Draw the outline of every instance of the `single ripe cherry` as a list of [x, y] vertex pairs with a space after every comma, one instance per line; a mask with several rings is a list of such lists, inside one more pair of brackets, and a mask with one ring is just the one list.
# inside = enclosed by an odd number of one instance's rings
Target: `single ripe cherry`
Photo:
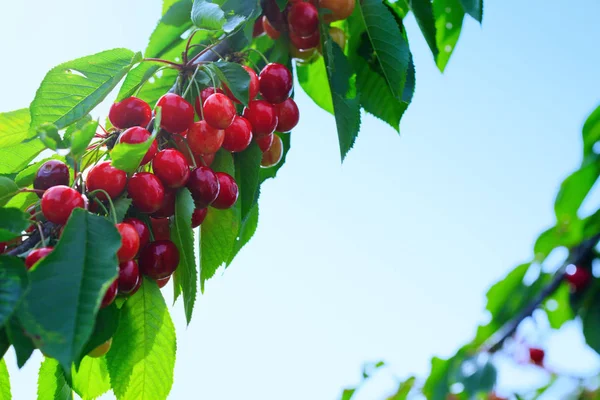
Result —
[[110, 339], [103, 343], [98, 346], [88, 353], [87, 356], [94, 358], [99, 358], [105, 355], [110, 350], [112, 343], [112, 338], [110, 338]]
[[217, 197], [219, 193], [219, 180], [213, 170], [208, 167], [199, 166], [191, 172], [190, 178], [188, 181], [187, 188], [189, 189], [194, 200], [197, 208], [203, 208], [209, 206]]
[[[61, 185], [68, 186], [70, 180], [68, 166], [64, 163], [57, 160], [49, 160], [40, 167], [36, 174], [33, 185], [34, 189], [39, 190], [46, 190], [51, 187]], [[42, 197], [42, 194], [38, 194], [39, 197]]]
[[78, 192], [76, 190], [66, 186], [59, 185], [49, 188], [44, 194], [41, 201], [41, 207], [43, 215], [47, 220], [56, 224], [63, 225], [67, 222], [71, 214], [75, 208], [85, 208], [85, 203], [83, 196]]
[[274, 135], [273, 142], [269, 149], [263, 153], [263, 156], [261, 162], [261, 166], [266, 168], [271, 167], [277, 165], [281, 161], [283, 154], [283, 144], [282, 140], [278, 135]]
[[[255, 99], [259, 92], [259, 81], [258, 76], [254, 70], [250, 67], [245, 65], [241, 67], [243, 67], [248, 73], [250, 77], [249, 89], [248, 90], [249, 101]], [[224, 87], [226, 95], [233, 101], [238, 104], [242, 103], [233, 95], [233, 94], [227, 86]]]
[[319, 22], [317, 8], [312, 4], [308, 2], [295, 2], [289, 7], [288, 16], [288, 24], [291, 33], [303, 37], [311, 35], [316, 31], [317, 31]]
[[201, 105], [203, 105], [210, 95], [217, 93], [224, 93], [223, 89], [211, 87], [207, 87], [200, 92], [200, 96], [195, 99], [194, 107], [199, 118], [202, 119], [202, 114]]
[[265, 100], [271, 103], [281, 103], [289, 97], [293, 84], [293, 80], [291, 72], [284, 65], [277, 63], [270, 63], [265, 66], [259, 75], [259, 84], [260, 92]]
[[142, 273], [155, 280], [167, 277], [175, 271], [179, 263], [179, 252], [174, 243], [169, 240], [159, 240], [149, 244], [140, 254], [139, 263], [139, 267]]
[[129, 197], [131, 198], [134, 206], [140, 211], [144, 213], [152, 213], [157, 211], [161, 206], [163, 201], [165, 190], [160, 180], [154, 175], [150, 173], [142, 172], [140, 173], [135, 173], [128, 182], [127, 188]]
[[173, 216], [175, 212], [176, 192], [177, 193], [176, 189], [165, 188], [164, 196], [162, 201], [161, 206], [156, 212], [152, 214], [153, 217], [158, 218], [167, 218]]
[[120, 264], [133, 259], [137, 254], [139, 249], [140, 243], [139, 235], [136, 230], [133, 226], [126, 223], [117, 223], [116, 226], [121, 236], [121, 246], [117, 252], [117, 256]]
[[236, 115], [236, 109], [231, 99], [224, 94], [218, 93], [214, 93], [207, 98], [203, 105], [204, 113], [204, 120], [212, 127], [216, 129], [225, 129], [230, 126]]
[[220, 129], [216, 129], [211, 126], [205, 121], [199, 121], [191, 125], [188, 131], [187, 136], [188, 144], [193, 153], [197, 155], [200, 154], [212, 154], [217, 152], [221, 147], [224, 140], [224, 131]]
[[276, 110], [272, 104], [264, 100], [252, 100], [243, 112], [243, 117], [249, 121], [252, 127], [252, 132], [255, 137], [258, 137], [272, 133], [275, 131], [278, 122]]
[[102, 300], [100, 308], [104, 308], [108, 306], [113, 302], [117, 295], [118, 285], [118, 279], [115, 279], [111, 284], [105, 294]]
[[176, 149], [166, 149], [157, 153], [152, 162], [153, 172], [162, 182], [164, 186], [171, 188], [178, 188], [184, 186], [187, 182], [190, 172], [188, 163], [184, 155]]
[[271, 133], [272, 134], [262, 136], [258, 138], [254, 138], [257, 144], [263, 153], [267, 152], [271, 147], [273, 143], [275, 134]]
[[253, 38], [260, 36], [263, 34], [264, 34], [264, 29], [262, 21], [262, 18], [258, 18], [255, 22], [253, 28]]
[[[100, 189], [106, 191], [111, 198], [114, 199], [120, 195], [125, 189], [127, 182], [127, 176], [126, 172], [113, 167], [110, 161], [106, 161], [98, 164], [91, 168], [87, 176], [86, 184], [88, 191], [94, 191]], [[95, 195], [102, 201], [106, 201], [106, 196], [103, 192], [99, 192]]]
[[544, 360], [545, 354], [544, 350], [537, 348], [533, 347], [529, 349], [529, 353], [531, 361], [535, 364], [539, 366], [541, 366], [542, 365]]
[[118, 291], [119, 293], [124, 294], [130, 294], [138, 285], [141, 278], [138, 265], [135, 260], [130, 260], [119, 264]]
[[168, 276], [164, 278], [158, 279], [156, 281], [157, 285], [159, 288], [163, 288], [168, 283], [171, 278], [171, 275]]
[[216, 174], [218, 178], [220, 188], [219, 193], [217, 197], [211, 205], [213, 207], [219, 209], [226, 209], [230, 208], [234, 205], [237, 200], [239, 193], [238, 185], [237, 184], [232, 176], [226, 173], [222, 172], [217, 172]]
[[[146, 142], [151, 135], [149, 131], [144, 128], [138, 127], [132, 127], [123, 132], [120, 136], [118, 140], [119, 143], [123, 143], [134, 144]], [[155, 139], [147, 151], [142, 160], [140, 165], [144, 165], [151, 161], [157, 153], [158, 149], [158, 145]]]
[[292, 98], [288, 98], [283, 102], [275, 105], [276, 110], [278, 118], [278, 123], [276, 129], [279, 132], [289, 132], [296, 126], [299, 121], [299, 110], [297, 105]]
[[123, 220], [123, 222], [132, 226], [136, 231], [139, 237], [139, 248], [141, 249], [146, 246], [149, 241], [150, 237], [150, 233], [149, 229], [144, 222], [139, 219], [135, 218], [127, 218]]
[[194, 122], [194, 109], [192, 105], [182, 97], [173, 93], [167, 93], [160, 98], [155, 106], [162, 108], [161, 122], [160, 126], [168, 132], [174, 134], [180, 134], [187, 130], [190, 125]]
[[271, 24], [265, 15], [264, 17], [263, 15], [262, 20], [263, 30], [271, 39], [276, 40], [280, 37], [280, 32], [275, 29]]
[[246, 149], [252, 141], [252, 127], [249, 121], [243, 117], [236, 116], [232, 124], [224, 132], [224, 140], [222, 146], [225, 150], [232, 152], [240, 152]]
[[331, 11], [331, 13], [324, 13], [323, 17], [326, 22], [330, 22], [347, 19], [352, 13], [354, 9], [355, 5], [355, 0], [319, 0], [319, 7], [323, 9], [327, 9]]
[[191, 224], [192, 228], [196, 228], [196, 227], [200, 226], [206, 217], [208, 210], [208, 208], [196, 208], [193, 213], [192, 216], [192, 222]]
[[31, 251], [28, 255], [25, 260], [25, 264], [28, 270], [29, 269], [34, 265], [40, 260], [44, 258], [53, 251], [53, 247], [44, 247], [36, 249], [35, 249]]
[[572, 269], [568, 268], [565, 275], [565, 279], [569, 282], [574, 291], [578, 292], [584, 289], [588, 286], [592, 279], [592, 275], [589, 270], [583, 267], [577, 266]]
[[150, 218], [151, 223], [155, 241], [164, 240], [170, 240], [170, 220], [167, 218]]
[[113, 104], [110, 109], [108, 117], [113, 126], [119, 129], [125, 129], [136, 126], [145, 127], [150, 123], [152, 116], [152, 111], [149, 105], [144, 101], [135, 97], [130, 97]]
[[295, 47], [300, 50], [307, 50], [315, 48], [320, 44], [320, 34], [318, 30], [309, 36], [303, 37], [297, 35], [293, 33], [290, 33], [290, 40]]

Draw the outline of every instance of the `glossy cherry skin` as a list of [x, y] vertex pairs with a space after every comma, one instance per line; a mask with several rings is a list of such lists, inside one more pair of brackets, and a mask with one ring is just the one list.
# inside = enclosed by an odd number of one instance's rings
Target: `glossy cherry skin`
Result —
[[275, 131], [278, 122], [276, 110], [272, 104], [264, 100], [252, 100], [243, 112], [243, 117], [249, 121], [252, 127], [252, 132], [255, 137], [271, 134]]
[[25, 260], [25, 264], [27, 268], [28, 269], [29, 269], [40, 260], [47, 256], [49, 254], [53, 251], [53, 247], [44, 247], [36, 249], [35, 249], [31, 251], [28, 255]]
[[216, 129], [225, 129], [230, 126], [236, 114], [236, 110], [234, 105], [230, 98], [224, 94], [218, 93], [214, 93], [207, 98], [203, 105], [204, 113], [204, 120], [212, 127]]
[[240, 152], [246, 149], [252, 141], [252, 127], [249, 121], [243, 117], [236, 116], [232, 124], [224, 132], [224, 140], [222, 146], [225, 150], [232, 152]]
[[277, 63], [270, 63], [265, 66], [259, 75], [259, 89], [264, 99], [273, 104], [280, 103], [288, 98], [293, 85], [293, 80], [291, 72], [284, 65]]
[[130, 294], [138, 285], [141, 278], [138, 265], [135, 260], [130, 260], [119, 264], [118, 291], [121, 294]]
[[275, 105], [276, 113], [277, 111], [278, 123], [276, 129], [279, 132], [289, 132], [296, 126], [299, 121], [299, 110], [296, 103], [292, 98], [288, 98], [283, 102]]
[[[118, 139], [119, 143], [125, 143], [134, 144], [146, 142], [151, 135], [149, 131], [144, 128], [138, 127], [132, 127], [123, 132]], [[140, 165], [144, 165], [151, 161], [157, 153], [158, 149], [158, 145], [155, 139], [147, 151], [142, 160]]]
[[159, 240], [149, 244], [140, 254], [139, 263], [139, 267], [142, 273], [156, 280], [170, 276], [176, 269], [179, 263], [179, 252], [174, 243], [169, 240]]
[[291, 33], [303, 37], [311, 35], [317, 31], [319, 22], [317, 8], [312, 4], [308, 2], [295, 2], [289, 7], [288, 14], [288, 24]]
[[194, 109], [192, 105], [182, 97], [176, 94], [171, 93], [167, 93], [159, 99], [156, 106], [162, 108], [161, 122], [160, 126], [168, 132], [170, 133], [179, 134], [187, 130], [190, 125], [194, 122]]
[[255, 22], [253, 26], [253, 36], [254, 38], [262, 35], [263, 33], [264, 35], [264, 29], [262, 21], [262, 18], [258, 18]]
[[187, 182], [190, 172], [188, 163], [184, 155], [176, 149], [166, 149], [157, 153], [152, 162], [153, 172], [162, 182], [164, 186], [171, 188], [178, 188], [184, 186]]
[[319, 5], [320, 8], [328, 9], [332, 13], [325, 13], [323, 16], [325, 22], [331, 22], [345, 19], [349, 17], [352, 13], [354, 9], [355, 5], [355, 0], [320, 0]]
[[157, 211], [161, 207], [164, 197], [165, 190], [163, 185], [157, 176], [150, 173], [142, 172], [140, 173], [135, 173], [128, 182], [127, 188], [129, 197], [131, 198], [134, 206], [140, 211], [144, 213], [152, 213]]
[[222, 172], [217, 172], [216, 174], [218, 178], [220, 188], [219, 193], [217, 197], [211, 206], [218, 209], [226, 209], [230, 208], [234, 205], [237, 200], [239, 193], [238, 186], [233, 177], [226, 173]]
[[164, 278], [158, 279], [156, 281], [157, 285], [159, 288], [163, 288], [168, 283], [171, 278], [171, 275], [168, 276]]
[[212, 95], [212, 94], [219, 93], [223, 94], [224, 92], [222, 89], [218, 88], [211, 87], [207, 87], [200, 92], [200, 96], [196, 97], [194, 107], [197, 114], [200, 119], [203, 119], [202, 114], [203, 116], [203, 113], [201, 109], [201, 105], [204, 104], [208, 97]]
[[277, 165], [281, 161], [283, 154], [283, 144], [282, 140], [278, 135], [274, 135], [273, 142], [269, 149], [263, 153], [263, 156], [261, 162], [261, 166], [266, 168], [271, 167]]
[[131, 260], [137, 255], [139, 249], [140, 243], [139, 236], [136, 230], [133, 226], [126, 223], [117, 223], [116, 226], [121, 236], [121, 246], [117, 253], [118, 260], [120, 264], [121, 263]]
[[275, 134], [271, 133], [272, 134], [262, 136], [258, 138], [254, 138], [257, 144], [263, 153], [267, 152], [271, 147], [273, 143]]
[[112, 338], [101, 344], [88, 353], [87, 356], [94, 358], [99, 358], [105, 355], [110, 350], [112, 343]]
[[192, 171], [187, 187], [189, 189], [194, 200], [197, 208], [204, 208], [212, 204], [219, 194], [219, 179], [213, 170], [208, 167], [200, 166]]
[[290, 33], [290, 40], [295, 47], [300, 50], [307, 50], [318, 47], [320, 43], [320, 35], [319, 31], [315, 31], [311, 36], [301, 37], [293, 33]]
[[104, 308], [108, 306], [113, 302], [117, 295], [118, 289], [118, 279], [115, 279], [109, 287], [104, 296], [102, 300], [100, 308]]
[[585, 289], [590, 283], [592, 279], [592, 275], [590, 271], [584, 267], [576, 266], [574, 270], [569, 271], [565, 274], [565, 278], [576, 292]]
[[136, 231], [139, 237], [139, 246], [140, 250], [147, 245], [150, 239], [150, 231], [144, 222], [139, 219], [135, 218], [127, 218], [123, 220], [123, 222], [132, 226]]
[[63, 225], [67, 222], [71, 214], [75, 208], [85, 208], [85, 203], [83, 196], [78, 192], [76, 190], [66, 186], [59, 185], [49, 188], [44, 194], [41, 201], [41, 209], [44, 216], [47, 220], [56, 224]]
[[[88, 191], [94, 191], [100, 189], [106, 191], [111, 198], [114, 199], [120, 195], [125, 189], [127, 182], [127, 176], [126, 172], [113, 167], [110, 161], [104, 161], [91, 168], [87, 176], [86, 184]], [[106, 200], [106, 194], [99, 192], [95, 195], [102, 201]]]
[[155, 241], [162, 240], [170, 240], [170, 220], [167, 218], [150, 218], [151, 223]]
[[206, 217], [208, 210], [207, 208], [196, 208], [193, 213], [192, 216], [192, 220], [191, 227], [194, 228], [200, 226]]
[[205, 121], [194, 122], [187, 132], [187, 137], [188, 144], [193, 153], [197, 155], [200, 154], [212, 154], [217, 152], [221, 148], [224, 138], [224, 131], [220, 129], [216, 129], [212, 127]]
[[[248, 90], [249, 101], [255, 99], [259, 92], [259, 81], [258, 76], [254, 70], [250, 67], [245, 65], [241, 67], [243, 67], [248, 73], [250, 77], [249, 89]], [[232, 93], [226, 85], [225, 88], [225, 92], [230, 99], [237, 104], [241, 103]]]
[[173, 216], [175, 213], [176, 189], [165, 188], [163, 200], [160, 209], [151, 215], [155, 218], [167, 218]]
[[276, 40], [280, 37], [280, 32], [275, 29], [271, 24], [265, 15], [264, 17], [263, 15], [262, 20], [263, 30], [271, 39]]
[[544, 360], [545, 354], [544, 350], [537, 348], [533, 347], [529, 349], [529, 353], [531, 361], [535, 364], [539, 366], [541, 366], [542, 365]]
[[[49, 160], [40, 167], [36, 174], [33, 185], [34, 189], [39, 190], [45, 190], [51, 187], [61, 185], [68, 186], [70, 181], [69, 171], [66, 164], [58, 160]], [[43, 196], [38, 193], [39, 198]]]
[[144, 101], [135, 97], [130, 97], [113, 104], [110, 109], [108, 117], [113, 126], [119, 129], [125, 129], [136, 126], [145, 127], [149, 126], [152, 116], [152, 111], [149, 105]]

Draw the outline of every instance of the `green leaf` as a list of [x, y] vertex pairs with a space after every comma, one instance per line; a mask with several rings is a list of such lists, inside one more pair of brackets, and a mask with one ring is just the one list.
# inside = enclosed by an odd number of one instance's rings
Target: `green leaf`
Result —
[[9, 200], [12, 196], [16, 194], [19, 189], [15, 183], [11, 180], [5, 177], [0, 176], [0, 206], [4, 206]]
[[161, 66], [159, 63], [146, 61], [141, 63], [130, 71], [127, 75], [117, 97], [117, 102], [132, 96], [159, 70]]
[[36, 130], [37, 135], [44, 145], [48, 148], [55, 151], [59, 148], [64, 148], [63, 140], [59, 134], [57, 126], [51, 123], [43, 123], [37, 127]]
[[98, 126], [98, 121], [91, 121], [84, 125], [81, 129], [77, 130], [72, 133], [71, 146], [71, 156], [76, 159], [79, 159], [85, 152], [91, 141], [96, 133]]
[[117, 143], [109, 154], [112, 160], [112, 166], [128, 173], [132, 173], [136, 171], [145, 155], [155, 139], [158, 131], [154, 129], [150, 137], [145, 142], [133, 144], [127, 143]]
[[460, 0], [465, 12], [471, 16], [476, 20], [481, 23], [483, 15], [483, 0]]
[[411, 391], [414, 385], [416, 380], [415, 377], [411, 377], [406, 380], [400, 383], [399, 387], [395, 394], [394, 394], [386, 400], [406, 400], [410, 391]]
[[169, 91], [173, 86], [179, 73], [174, 69], [165, 69], [159, 78], [156, 74], [151, 81], [146, 82], [139, 92], [137, 93], [137, 97], [147, 102], [152, 107], [154, 107], [159, 98]]
[[584, 222], [579, 219], [572, 219], [574, 220], [562, 222], [540, 234], [534, 245], [534, 253], [536, 261], [541, 262], [549, 255], [551, 251], [558, 247], [563, 246], [569, 248], [579, 244], [584, 237], [583, 234]]
[[63, 371], [59, 363], [54, 359], [46, 357], [40, 367], [38, 378], [38, 395], [37, 400], [72, 400], [73, 398], [72, 392], [67, 382]]
[[487, 355], [484, 354], [479, 356], [470, 357], [463, 360], [460, 367], [456, 368], [456, 376], [454, 380], [463, 384], [465, 393], [471, 398], [480, 393], [486, 393], [492, 390], [496, 382], [497, 374], [496, 369]]
[[[185, 46], [185, 42], [182, 38], [186, 31], [187, 31], [193, 27], [191, 20], [189, 22], [180, 26], [176, 26], [170, 25], [160, 22], [152, 33], [147, 47], [144, 54], [145, 58], [162, 58], [172, 50], [182, 45]], [[180, 52], [179, 57], [181, 54], [181, 50]]]
[[[115, 210], [115, 217], [118, 222], [122, 222], [125, 217], [128, 210], [132, 203], [132, 199], [125, 197], [121, 197], [114, 201], [113, 202]], [[109, 218], [112, 222], [112, 215], [109, 215]], [[113, 212], [109, 210], [109, 213]]]
[[434, 57], [437, 57], [439, 51], [437, 46], [435, 20], [431, 0], [410, 0], [410, 5], [420, 29]]
[[6, 332], [6, 329], [2, 328], [0, 328], [0, 359], [2, 359], [10, 347], [11, 345]]
[[194, 233], [191, 227], [193, 213], [195, 208], [193, 199], [188, 189], [184, 188], [177, 192], [175, 207], [175, 214], [174, 223], [171, 230], [171, 238], [179, 250], [180, 258], [179, 264], [174, 274], [174, 285], [182, 290], [184, 306], [187, 323], [191, 323], [193, 308], [196, 300], [198, 275], [194, 250]]
[[4, 207], [11, 208], [16, 208], [22, 211], [25, 211], [31, 206], [39, 200], [36, 194], [31, 192], [22, 192], [14, 196]]
[[569, 222], [577, 217], [578, 210], [597, 180], [600, 173], [600, 156], [593, 154], [585, 158], [582, 166], [563, 181], [555, 201], [554, 208], [557, 220], [560, 223]]
[[45, 158], [34, 163], [28, 166], [20, 172], [19, 172], [15, 178], [15, 182], [18, 187], [24, 187], [31, 186], [34, 182], [35, 177], [38, 171], [42, 165], [46, 162], [50, 160], [57, 160], [65, 162], [65, 158], [62, 156], [56, 154], [48, 158]]
[[[110, 285], [118, 275], [118, 265], [116, 254], [121, 244], [121, 238], [115, 226], [105, 218], [91, 214], [82, 209], [75, 209], [66, 225], [59, 241], [52, 252], [38, 263], [36, 268], [30, 270], [30, 290], [23, 300], [18, 311], [19, 318], [25, 329], [34, 337], [34, 341], [44, 353], [58, 360], [66, 371], [70, 373], [71, 362], [78, 359], [93, 331], [97, 313], [104, 294]], [[44, 297], [40, 298], [39, 293], [44, 293]]]
[[320, 57], [310, 63], [297, 63], [296, 66], [297, 78], [301, 87], [310, 98], [320, 107], [329, 113], [334, 114], [333, 106], [330, 87], [323, 57]]
[[368, 38], [374, 51], [373, 55], [378, 67], [385, 79], [394, 97], [401, 101], [409, 62], [409, 52], [407, 43], [403, 36], [397, 23], [390, 11], [380, 0], [363, 0], [357, 8], [364, 22]]
[[585, 122], [582, 130], [583, 146], [583, 151], [584, 157], [594, 153], [593, 148], [595, 144], [600, 138], [600, 106], [598, 106], [590, 115]]
[[[38, 139], [26, 142], [25, 142], [8, 147], [0, 148], [0, 174], [9, 174], [20, 171], [32, 161], [45, 147], [43, 143]], [[0, 194], [1, 192], [1, 182], [0, 184]]]
[[583, 326], [583, 333], [587, 344], [595, 351], [600, 354], [600, 291], [597, 289], [591, 298], [586, 307], [581, 314]]
[[261, 183], [270, 178], [274, 178], [277, 174], [280, 169], [285, 163], [287, 155], [291, 147], [291, 134], [280, 133], [276, 132], [275, 134], [279, 136], [282, 140], [283, 146], [283, 152], [281, 161], [277, 165], [267, 168], [260, 168], [260, 183]]
[[356, 390], [355, 388], [351, 388], [347, 389], [344, 389], [340, 400], [351, 400]]
[[253, 16], [258, 9], [256, 1], [248, 1], [230, 0], [226, 1], [220, 0], [216, 1], [200, 0], [195, 0], [191, 12], [191, 19], [195, 26], [201, 29], [217, 31], [222, 30], [227, 33], [232, 32], [241, 24]]
[[235, 153], [234, 158], [236, 171], [235, 178], [238, 185], [240, 195], [237, 202], [240, 203], [242, 221], [244, 221], [253, 207], [257, 203], [259, 192], [262, 152], [256, 143], [252, 142], [250, 146], [244, 151], [240, 153]]
[[6, 368], [5, 360], [1, 358], [0, 363], [0, 397], [4, 400], [8, 400], [12, 399], [11, 390], [10, 379], [7, 367]]
[[212, 30], [221, 30], [226, 21], [225, 14], [219, 4], [204, 0], [195, 0], [193, 6], [191, 14], [192, 21], [195, 26], [201, 29]]
[[0, 148], [10, 147], [18, 144], [28, 138], [28, 134], [30, 121], [29, 109], [26, 108], [4, 113], [0, 113]]
[[207, 65], [216, 72], [220, 80], [228, 86], [235, 98], [239, 100], [242, 104], [247, 105], [249, 96], [250, 75], [240, 64], [231, 62], [218, 62]]
[[52, 123], [59, 129], [64, 128], [84, 117], [106, 97], [125, 75], [133, 65], [141, 60], [141, 54], [120, 48], [106, 51], [64, 63], [50, 70], [42, 82], [30, 107], [31, 119], [31, 127], [34, 129], [44, 123]]
[[122, 317], [117, 332], [113, 338], [112, 348], [107, 355], [108, 368], [114, 393], [119, 400], [141, 399], [148, 400], [161, 400], [166, 399], [172, 386], [176, 347], [175, 330], [166, 305], [158, 287], [154, 281], [145, 278], [142, 285], [137, 293], [128, 299], [122, 309]]
[[[16, 208], [0, 208], [0, 242], [5, 242], [21, 236], [21, 233], [31, 225], [31, 221], [29, 221], [30, 215], [21, 211]], [[2, 325], [0, 316], [0, 326]]]
[[120, 319], [120, 310], [113, 302], [110, 306], [100, 309], [97, 315], [94, 327], [94, 330], [89, 340], [86, 344], [81, 354], [80, 360], [76, 360], [76, 362], [86, 358], [85, 356], [90, 352], [113, 337], [118, 327]]
[[437, 32], [436, 37], [437, 47], [439, 52], [436, 58], [436, 63], [439, 69], [443, 72], [447, 64], [459, 38], [462, 26], [463, 19], [465, 14], [459, 0], [433, 0], [433, 8], [436, 22], [435, 24]]
[[72, 373], [72, 389], [80, 396], [82, 400], [92, 400], [97, 398], [111, 389], [109, 376], [106, 359], [104, 357], [100, 358], [85, 357], [82, 361], [78, 371], [73, 368]]
[[[167, 25], [180, 26], [190, 22], [190, 16], [192, 8], [193, 0], [180, 0], [182, 1], [177, 1], [170, 6], [163, 15], [160, 22]], [[165, 5], [163, 3], [163, 8]]]
[[35, 348], [31, 338], [26, 335], [22, 327], [19, 323], [17, 318], [13, 317], [6, 323], [6, 333], [15, 351], [17, 361], [17, 365], [20, 369], [24, 366], [31, 356]]
[[431, 371], [423, 387], [422, 391], [427, 399], [440, 400], [445, 400], [450, 388], [453, 383], [451, 378], [455, 371], [455, 365], [461, 361], [464, 355], [464, 349], [460, 349], [455, 355], [447, 360], [441, 359], [437, 357], [433, 357], [431, 361]]
[[570, 305], [570, 290], [568, 285], [562, 284], [544, 303], [544, 309], [546, 312], [550, 325], [554, 329], [559, 329], [564, 323], [573, 319], [574, 315], [573, 311]]
[[256, 231], [258, 222], [259, 214], [259, 205], [257, 202], [254, 207], [250, 211], [246, 219], [242, 223], [236, 242], [235, 240], [234, 248], [227, 262], [227, 266], [229, 266], [242, 248], [248, 243]]
[[280, 11], [286, 10], [285, 9], [288, 3], [288, 0], [276, 0], [278, 6]]

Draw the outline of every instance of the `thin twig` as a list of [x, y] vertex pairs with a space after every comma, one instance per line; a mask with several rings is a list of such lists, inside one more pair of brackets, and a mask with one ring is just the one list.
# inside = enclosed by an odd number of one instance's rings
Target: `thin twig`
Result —
[[[20, 245], [16, 247], [5, 254], [11, 256], [17, 256], [24, 253], [33, 248], [41, 241], [41, 236], [40, 231], [36, 230], [31, 236]], [[45, 237], [50, 237], [51, 233], [56, 227], [56, 225], [50, 222], [45, 222], [42, 227], [43, 232]]]

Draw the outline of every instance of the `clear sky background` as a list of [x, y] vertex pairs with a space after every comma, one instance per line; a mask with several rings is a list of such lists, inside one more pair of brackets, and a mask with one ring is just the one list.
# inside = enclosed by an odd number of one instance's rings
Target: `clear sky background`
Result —
[[[426, 375], [432, 355], [448, 356], [472, 336], [482, 313], [486, 289], [518, 263], [530, 258], [534, 238], [553, 222], [552, 206], [559, 182], [580, 163], [580, 133], [583, 120], [600, 101], [600, 86], [598, 45], [600, 2], [583, 0], [576, 4], [538, 0], [487, 1], [482, 27], [467, 17], [460, 40], [444, 75], [439, 73], [411, 15], [406, 22], [416, 65], [417, 81], [415, 98], [401, 124], [401, 136], [375, 118], [365, 115], [360, 135], [345, 163], [341, 166], [334, 120], [298, 90], [301, 122], [292, 134], [292, 149], [278, 177], [263, 186], [260, 204], [260, 221], [256, 235], [227, 271], [218, 273], [198, 300], [192, 324], [186, 329], [181, 303], [172, 309], [178, 333], [178, 348], [172, 399], [191, 398], [221, 400], [245, 398], [266, 400], [337, 399], [343, 386], [357, 382], [363, 361], [386, 359], [394, 376]], [[115, 47], [143, 50], [159, 16], [161, 4], [158, 0], [105, 0], [101, 2], [60, 0], [0, 2], [0, 34], [3, 52], [0, 68], [0, 111], [27, 107], [47, 70], [61, 62]], [[40, 356], [33, 357], [21, 371], [16, 371], [12, 350], [8, 358], [15, 399], [34, 399]], [[104, 105], [97, 115], [105, 116], [109, 106]], [[389, 389], [389, 380], [375, 390]], [[375, 391], [361, 399], [376, 399]]]

